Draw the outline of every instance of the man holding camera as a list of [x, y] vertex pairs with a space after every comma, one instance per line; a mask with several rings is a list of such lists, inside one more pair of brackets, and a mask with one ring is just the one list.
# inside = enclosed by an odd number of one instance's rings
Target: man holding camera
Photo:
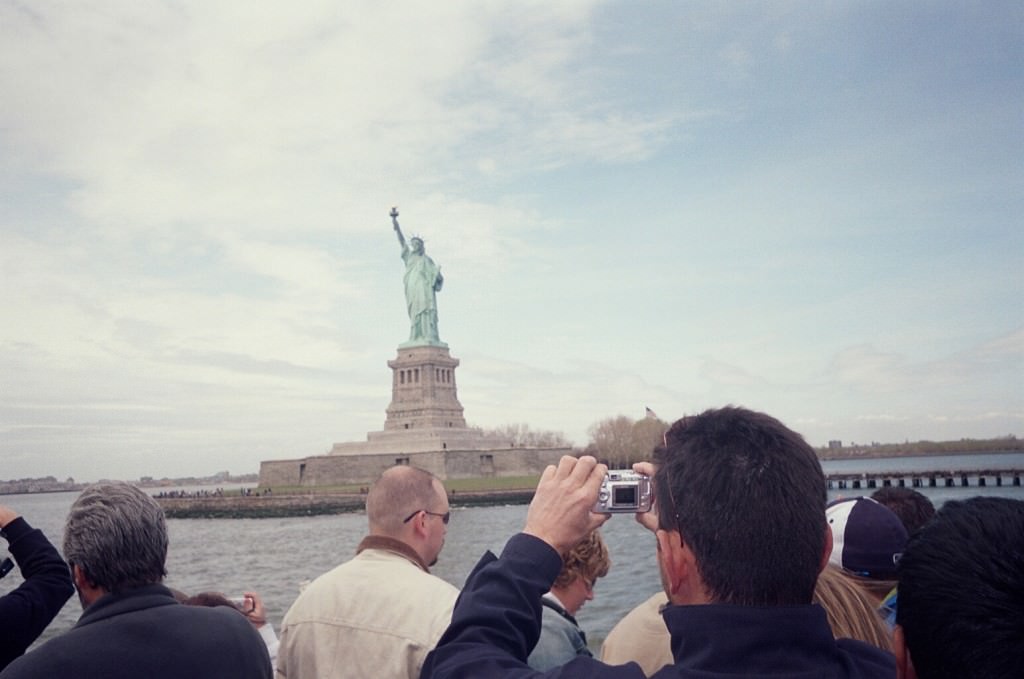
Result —
[[458, 589], [429, 572], [443, 547], [450, 515], [446, 491], [440, 481], [429, 472], [399, 464], [386, 470], [369, 490], [365, 504], [370, 533], [360, 543], [355, 557], [317, 578], [303, 590], [283, 620], [276, 672], [278, 677], [289, 679], [364, 679], [418, 678], [423, 661], [449, 624]]
[[[892, 655], [854, 640], [834, 640], [823, 609], [810, 603], [818, 574], [828, 560], [831, 541], [825, 518], [826, 491], [823, 473], [814, 451], [799, 436], [768, 415], [729, 407], [678, 420], [668, 431], [653, 463], [636, 464], [636, 472], [653, 473], [655, 512], [637, 514], [637, 520], [656, 534], [660, 577], [670, 604], [662, 614], [671, 636], [674, 662], [658, 671], [656, 677], [711, 677], [716, 676], [892, 678], [896, 670]], [[588, 455], [577, 459], [566, 457], [544, 472], [528, 512], [524, 531], [510, 539], [499, 558], [487, 553], [469, 576], [452, 617], [452, 623], [424, 665], [422, 676], [427, 679], [473, 676], [638, 678], [646, 676], [636, 663], [611, 667], [583, 656], [543, 674], [530, 672], [524, 661], [539, 636], [541, 599], [561, 568], [561, 555], [610, 516], [592, 512], [607, 470]]]

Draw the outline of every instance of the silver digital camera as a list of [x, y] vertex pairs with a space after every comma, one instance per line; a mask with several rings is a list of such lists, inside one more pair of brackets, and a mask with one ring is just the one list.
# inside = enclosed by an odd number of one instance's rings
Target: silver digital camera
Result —
[[650, 511], [652, 504], [652, 495], [650, 477], [628, 470], [608, 470], [599, 492], [598, 499], [594, 506], [593, 511], [599, 513], [633, 513]]
[[233, 597], [229, 599], [236, 608], [244, 614], [252, 613], [255, 609], [255, 601], [249, 596], [241, 596], [239, 597]]

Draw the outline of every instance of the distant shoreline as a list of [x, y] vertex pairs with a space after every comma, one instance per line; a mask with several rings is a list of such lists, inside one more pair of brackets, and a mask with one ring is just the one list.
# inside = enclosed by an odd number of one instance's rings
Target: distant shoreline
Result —
[[1024, 441], [1015, 439], [999, 439], [999, 440], [979, 442], [957, 442], [901, 444], [888, 444], [864, 446], [850, 446], [833, 449], [827, 448], [814, 449], [821, 461], [828, 461], [854, 459], [878, 459], [912, 457], [935, 457], [981, 455], [990, 455], [1024, 453]]
[[[182, 479], [151, 481], [128, 480], [128, 482], [144, 490], [178, 490], [184, 487], [227, 488], [231, 490], [246, 485], [253, 487], [258, 483], [258, 474], [248, 474], [226, 480], [221, 477], [213, 477], [198, 479], [190, 477]], [[99, 481], [78, 483], [71, 481], [59, 482], [48, 477], [33, 479], [26, 479], [11, 481], [0, 481], [0, 495], [18, 495], [71, 492], [79, 492], [93, 483], [113, 482], [119, 480], [103, 479]]]
[[[245, 496], [236, 494], [220, 496], [156, 497], [168, 518], [208, 519], [213, 518], [272, 518], [337, 514], [363, 511], [365, 507], [365, 493], [330, 493], [320, 494], [296, 493], [275, 495], [271, 494]], [[506, 489], [490, 491], [448, 491], [451, 507], [487, 506], [528, 504], [534, 493], [534, 488], [524, 489]]]

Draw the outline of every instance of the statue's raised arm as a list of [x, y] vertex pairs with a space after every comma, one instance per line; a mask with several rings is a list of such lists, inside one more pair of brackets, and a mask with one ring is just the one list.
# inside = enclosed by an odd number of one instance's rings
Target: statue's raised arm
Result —
[[398, 222], [398, 210], [394, 206], [390, 212], [394, 229], [402, 249], [401, 255], [406, 267], [404, 278], [405, 295], [410, 323], [410, 333], [409, 340], [400, 346], [415, 346], [422, 345], [447, 346], [439, 339], [438, 330], [436, 292], [441, 290], [443, 279], [440, 269], [426, 253], [423, 239], [414, 234], [407, 244]]
[[408, 247], [399, 225], [398, 220], [399, 213], [396, 207], [393, 206], [390, 212], [393, 224], [393, 227], [403, 251], [404, 252]]

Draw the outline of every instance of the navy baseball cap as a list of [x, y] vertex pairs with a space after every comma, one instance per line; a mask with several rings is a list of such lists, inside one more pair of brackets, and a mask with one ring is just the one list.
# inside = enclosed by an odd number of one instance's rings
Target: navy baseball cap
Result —
[[908, 533], [897, 515], [885, 506], [868, 497], [860, 497], [832, 502], [826, 509], [826, 516], [833, 533], [833, 547], [829, 562], [849, 573], [873, 579], [895, 579], [897, 574], [897, 564], [908, 539]]

